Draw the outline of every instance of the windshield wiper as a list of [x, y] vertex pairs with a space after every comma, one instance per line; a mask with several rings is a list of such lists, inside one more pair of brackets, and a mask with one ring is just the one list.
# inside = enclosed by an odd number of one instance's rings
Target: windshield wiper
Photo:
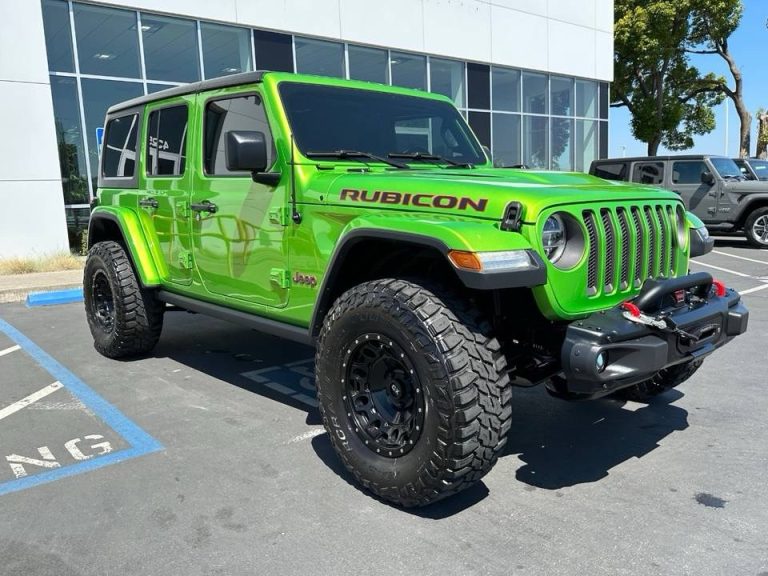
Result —
[[390, 158], [396, 158], [409, 159], [419, 161], [425, 161], [448, 164], [452, 166], [464, 167], [469, 168], [473, 167], [473, 164], [466, 162], [457, 162], [439, 155], [420, 153], [422, 152], [415, 152], [413, 153], [390, 153], [386, 156]]
[[408, 165], [394, 161], [366, 152], [351, 150], [337, 150], [335, 151], [311, 152], [304, 153], [309, 158], [335, 158], [344, 160], [345, 159], [365, 158], [390, 165], [399, 169], [409, 169]]

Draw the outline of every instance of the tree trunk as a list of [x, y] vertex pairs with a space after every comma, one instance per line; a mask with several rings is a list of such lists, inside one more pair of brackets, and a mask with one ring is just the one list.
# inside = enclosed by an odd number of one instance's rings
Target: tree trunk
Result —
[[757, 117], [758, 121], [758, 129], [757, 142], [755, 156], [762, 159], [766, 159], [768, 156], [768, 113], [758, 113]]
[[735, 87], [733, 91], [726, 91], [727, 96], [733, 101], [740, 120], [739, 145], [739, 158], [749, 157], [750, 141], [751, 115], [745, 105], [743, 97], [743, 80], [742, 75], [733, 58], [730, 52], [727, 41], [723, 43], [721, 54], [726, 61], [728, 65], [735, 82]]
[[648, 142], [647, 153], [648, 156], [656, 156], [661, 142], [661, 135], [655, 137], [650, 141]]

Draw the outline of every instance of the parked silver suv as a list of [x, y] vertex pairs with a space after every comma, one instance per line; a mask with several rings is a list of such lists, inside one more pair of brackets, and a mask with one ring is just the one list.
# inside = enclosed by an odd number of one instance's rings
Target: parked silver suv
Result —
[[748, 180], [734, 161], [726, 157], [710, 155], [680, 155], [605, 159], [593, 161], [590, 167], [589, 173], [605, 179], [628, 181], [670, 189], [681, 195], [688, 209], [701, 219], [710, 231], [742, 231], [751, 244], [760, 248], [768, 248], [768, 181]]

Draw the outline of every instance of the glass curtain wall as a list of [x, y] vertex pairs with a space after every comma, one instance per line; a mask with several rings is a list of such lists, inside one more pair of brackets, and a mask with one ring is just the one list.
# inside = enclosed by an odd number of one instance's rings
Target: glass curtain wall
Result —
[[86, 225], [89, 205], [96, 192], [97, 172], [105, 112], [113, 103], [185, 83], [259, 69], [309, 73], [396, 85], [439, 93], [451, 99], [466, 118], [483, 145], [490, 150], [497, 167], [527, 166], [531, 168], [586, 171], [593, 159], [607, 155], [608, 83], [353, 44], [119, 8], [92, 5], [69, 0], [41, 0], [64, 197], [73, 248], [79, 248], [79, 239]]

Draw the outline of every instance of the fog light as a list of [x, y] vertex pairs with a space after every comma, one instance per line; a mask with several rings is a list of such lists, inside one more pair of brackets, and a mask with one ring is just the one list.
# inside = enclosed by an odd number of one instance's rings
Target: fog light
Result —
[[607, 364], [607, 356], [605, 352], [602, 352], [597, 355], [595, 362], [595, 367], [598, 374], [602, 373], [605, 369]]

